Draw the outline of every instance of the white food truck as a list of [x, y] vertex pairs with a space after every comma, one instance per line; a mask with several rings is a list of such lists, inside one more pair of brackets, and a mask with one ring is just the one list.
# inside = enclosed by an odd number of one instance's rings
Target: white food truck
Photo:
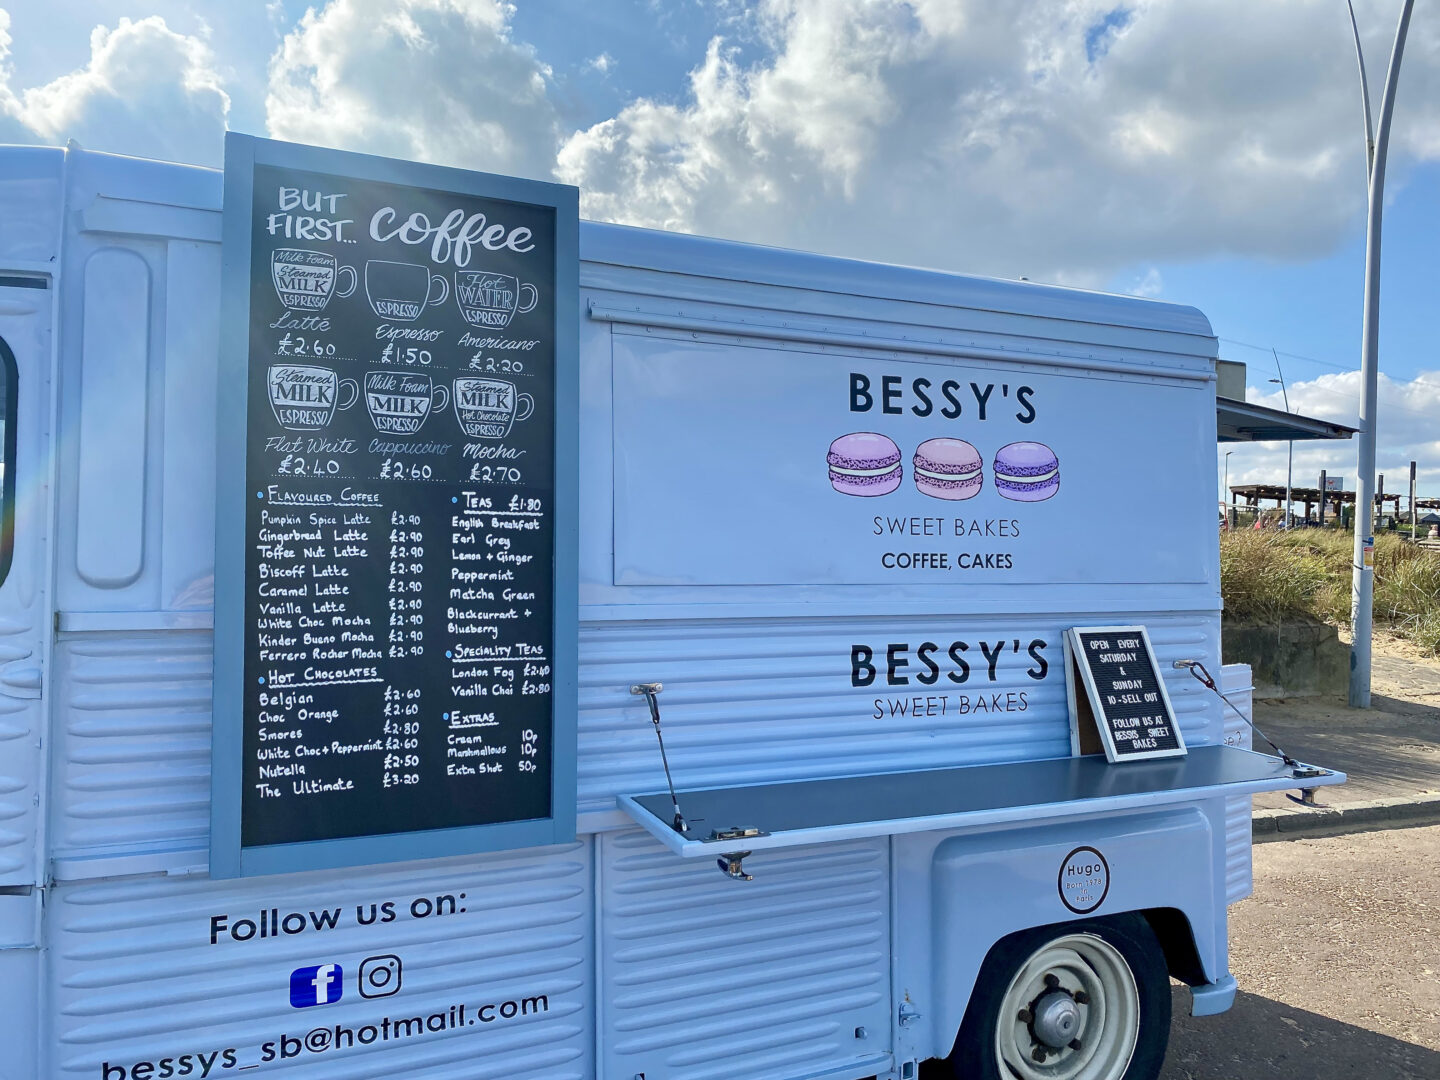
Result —
[[[4, 499], [0, 594], [0, 1080], [209, 1080], [238, 1077], [566, 1080], [914, 1080], [920, 1073], [1006, 1080], [1155, 1078], [1167, 1044], [1173, 975], [1201, 1015], [1230, 1007], [1226, 906], [1249, 891], [1249, 794], [1344, 779], [1251, 751], [1243, 721], [1191, 673], [1220, 670], [1220, 597], [1215, 515], [1215, 336], [1199, 311], [1166, 303], [882, 265], [577, 221], [575, 190], [231, 136], [224, 172], [67, 149], [0, 148], [0, 338]], [[1228, 668], [1223, 688], [1248, 713], [1247, 671]]]

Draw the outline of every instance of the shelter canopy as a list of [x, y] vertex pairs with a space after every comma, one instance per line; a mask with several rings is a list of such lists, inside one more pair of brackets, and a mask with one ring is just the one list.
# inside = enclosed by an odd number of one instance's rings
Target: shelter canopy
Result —
[[1357, 429], [1345, 425], [1270, 408], [1233, 398], [1217, 396], [1217, 425], [1219, 442], [1288, 441], [1317, 440], [1342, 440], [1351, 438]]

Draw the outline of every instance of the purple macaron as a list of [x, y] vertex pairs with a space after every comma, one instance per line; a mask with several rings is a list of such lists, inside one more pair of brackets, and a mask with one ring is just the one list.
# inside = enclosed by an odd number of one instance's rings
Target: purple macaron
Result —
[[979, 493], [983, 485], [983, 462], [980, 454], [973, 445], [963, 440], [942, 437], [928, 440], [918, 445], [913, 458], [913, 479], [918, 490], [925, 495], [945, 500], [958, 501], [968, 499]]
[[831, 443], [827, 457], [830, 483], [835, 490], [847, 495], [869, 497], [884, 495], [896, 491], [902, 480], [901, 454], [895, 443], [886, 436], [869, 432], [858, 432], [841, 436]]
[[1006, 445], [997, 452], [994, 461], [994, 481], [997, 492], [1004, 497], [1015, 501], [1036, 502], [1048, 499], [1058, 492], [1060, 484], [1058, 459], [1052, 448], [1037, 442], [1021, 441]]

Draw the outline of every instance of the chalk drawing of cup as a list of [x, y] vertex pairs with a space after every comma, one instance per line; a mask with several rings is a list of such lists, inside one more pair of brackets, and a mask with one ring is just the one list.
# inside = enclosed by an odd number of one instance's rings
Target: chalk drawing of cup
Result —
[[383, 433], [412, 434], [420, 430], [433, 409], [444, 411], [450, 396], [445, 386], [433, 385], [429, 374], [401, 371], [376, 370], [366, 374], [364, 382], [366, 405], [376, 430]]
[[504, 380], [470, 377], [460, 377], [453, 380], [453, 403], [460, 426], [467, 436], [473, 438], [502, 439], [508, 436], [514, 423], [526, 420], [534, 411], [534, 400], [528, 393], [518, 393], [515, 384]]
[[426, 307], [443, 303], [448, 296], [449, 288], [445, 278], [430, 273], [427, 267], [418, 264], [381, 260], [368, 260], [365, 269], [365, 282], [367, 298], [376, 315], [389, 320], [412, 321], [419, 317]]
[[[339, 264], [337, 259], [329, 253], [295, 248], [281, 248], [272, 252], [271, 259], [273, 283], [278, 296], [287, 309], [299, 311], [319, 311], [324, 309], [332, 295], [343, 299], [354, 293], [357, 283], [357, 276], [354, 267]], [[348, 283], [337, 288], [342, 278]]]
[[455, 296], [463, 316], [470, 325], [481, 328], [504, 329], [515, 315], [527, 313], [534, 309], [538, 301], [538, 292], [533, 285], [520, 282], [515, 276], [481, 271], [455, 271]]
[[[268, 394], [277, 421], [288, 430], [311, 431], [328, 427], [337, 410], [345, 410], [354, 405], [359, 395], [359, 384], [352, 378], [339, 378], [334, 370], [319, 366], [291, 364], [270, 365], [267, 378]], [[342, 393], [348, 396], [340, 400]]]

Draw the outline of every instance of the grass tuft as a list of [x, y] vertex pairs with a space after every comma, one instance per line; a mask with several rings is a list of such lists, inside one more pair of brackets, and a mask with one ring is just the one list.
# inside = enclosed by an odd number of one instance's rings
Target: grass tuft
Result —
[[[1345, 628], [1349, 625], [1353, 538], [1341, 530], [1286, 529], [1222, 531], [1220, 542], [1222, 596], [1229, 616], [1262, 620], [1310, 616]], [[1440, 552], [1409, 544], [1394, 536], [1380, 535], [1376, 544], [1374, 616], [1377, 624], [1407, 638], [1431, 654], [1440, 655]]]

